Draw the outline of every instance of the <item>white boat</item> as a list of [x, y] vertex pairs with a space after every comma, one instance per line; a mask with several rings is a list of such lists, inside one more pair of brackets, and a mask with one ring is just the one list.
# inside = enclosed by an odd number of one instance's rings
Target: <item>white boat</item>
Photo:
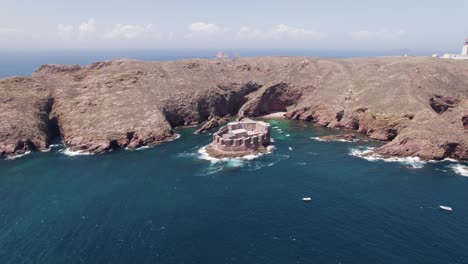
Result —
[[306, 197], [302, 198], [303, 201], [310, 202], [312, 199], [309, 197]]
[[291, 147], [289, 147], [289, 150], [293, 150], [293, 148]]
[[290, 135], [291, 134], [287, 134], [286, 137], [289, 137]]
[[439, 205], [441, 206], [439, 206], [441, 210], [450, 211], [450, 212], [453, 211], [451, 207], [445, 206]]

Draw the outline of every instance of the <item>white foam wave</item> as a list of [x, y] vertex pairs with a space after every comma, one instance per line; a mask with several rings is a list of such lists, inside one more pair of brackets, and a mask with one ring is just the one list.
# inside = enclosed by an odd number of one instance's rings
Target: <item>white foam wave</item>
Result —
[[6, 158], [6, 160], [14, 160], [25, 156], [31, 153], [31, 151], [26, 151], [25, 153], [9, 157]]
[[311, 137], [311, 139], [322, 142], [329, 141], [324, 139], [323, 139], [319, 137]]
[[181, 136], [180, 134], [174, 134], [174, 138], [167, 140], [169, 142], [179, 139]]
[[462, 176], [468, 177], [468, 166], [463, 165], [459, 164], [454, 164], [449, 166], [454, 172]]
[[81, 150], [74, 151], [68, 148], [66, 148], [59, 151], [59, 152], [65, 155], [70, 156], [81, 156], [92, 155], [94, 154], [90, 152], [80, 151]]
[[199, 157], [201, 159], [210, 161], [214, 163], [221, 162], [229, 162], [236, 161], [234, 162], [245, 160], [252, 160], [258, 158], [263, 155], [271, 153], [275, 148], [273, 145], [271, 145], [267, 147], [267, 152], [265, 153], [251, 154], [240, 157], [234, 158], [215, 158], [210, 156], [206, 151], [206, 146], [199, 149], [198, 152], [200, 154]]
[[370, 147], [360, 147], [356, 148], [352, 148], [350, 151], [350, 155], [358, 157], [363, 158], [369, 161], [374, 161], [395, 162], [400, 163], [415, 169], [419, 169], [423, 168], [426, 163], [427, 162], [422, 160], [418, 157], [384, 157], [375, 153], [372, 151], [376, 148]]
[[342, 139], [336, 139], [332, 140], [324, 139], [320, 137], [311, 137], [311, 139], [322, 142], [344, 142], [348, 143], [352, 142], [356, 142], [359, 140], [357, 139], [350, 140]]
[[[258, 160], [259, 157], [268, 153], [272, 153], [275, 148], [274, 146], [268, 146], [266, 153], [251, 155], [247, 155], [242, 157], [236, 158], [214, 158], [208, 155], [206, 151], [205, 147], [200, 148], [196, 154], [196, 158], [210, 161], [210, 165], [199, 174], [201, 176], [205, 176], [215, 174], [221, 171], [228, 170], [236, 170], [240, 168], [244, 168], [250, 171], [258, 170], [264, 167], [268, 167], [272, 166], [278, 162], [285, 159], [289, 158], [289, 156], [273, 155], [269, 156], [266, 160]], [[191, 157], [189, 153], [183, 153], [179, 156]]]
[[142, 146], [134, 149], [136, 150], [134, 151], [139, 151], [151, 148], [148, 146]]
[[439, 163], [446, 162], [457, 163], [458, 161], [454, 159], [448, 158], [446, 158], [442, 160], [430, 160], [426, 162], [431, 163]]

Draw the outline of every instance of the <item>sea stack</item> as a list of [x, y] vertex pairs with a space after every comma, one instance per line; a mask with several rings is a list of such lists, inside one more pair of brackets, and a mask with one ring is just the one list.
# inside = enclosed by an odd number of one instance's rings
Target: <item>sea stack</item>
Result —
[[213, 141], [206, 149], [208, 154], [213, 157], [220, 158], [231, 158], [240, 157], [253, 154], [265, 153], [267, 151], [267, 147], [270, 143], [270, 124], [261, 121], [245, 120], [247, 121], [233, 122], [229, 123], [225, 126], [221, 127], [219, 131], [213, 134]]

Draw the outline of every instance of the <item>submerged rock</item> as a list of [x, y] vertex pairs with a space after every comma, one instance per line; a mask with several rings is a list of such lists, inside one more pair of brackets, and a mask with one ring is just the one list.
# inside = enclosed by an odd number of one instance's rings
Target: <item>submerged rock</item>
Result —
[[360, 137], [359, 139], [355, 134], [349, 133], [348, 134], [344, 134], [332, 135], [320, 137], [320, 139], [321, 139], [325, 141], [341, 141], [356, 142], [360, 141]]

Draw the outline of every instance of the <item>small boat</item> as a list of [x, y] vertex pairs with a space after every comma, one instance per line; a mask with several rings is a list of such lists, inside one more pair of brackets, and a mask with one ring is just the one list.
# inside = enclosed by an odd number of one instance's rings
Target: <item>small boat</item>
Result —
[[304, 200], [302, 201], [309, 202], [313, 200], [309, 197], [305, 197], [301, 199]]
[[287, 134], [286, 137], [289, 137], [290, 135], [291, 134]]
[[289, 150], [293, 150], [293, 148], [291, 147], [289, 147]]
[[450, 211], [450, 212], [453, 211], [451, 207], [445, 206], [440, 205], [439, 207], [441, 210]]

